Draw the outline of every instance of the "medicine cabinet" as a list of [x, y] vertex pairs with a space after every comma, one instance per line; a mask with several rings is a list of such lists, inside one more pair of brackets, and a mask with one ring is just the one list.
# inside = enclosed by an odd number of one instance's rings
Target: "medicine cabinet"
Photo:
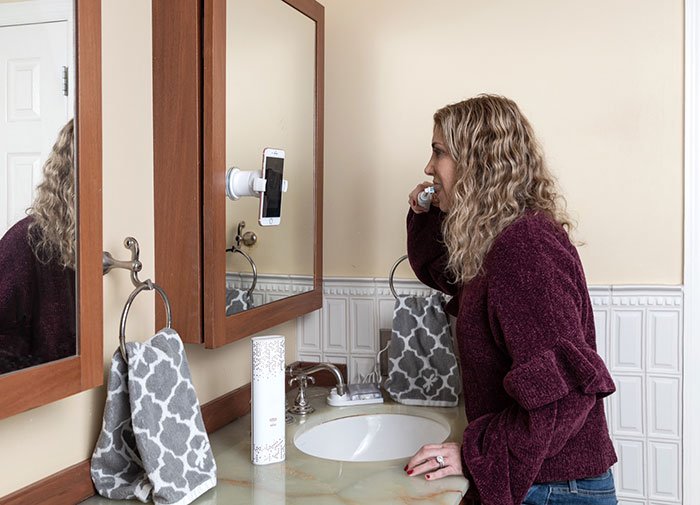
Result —
[[[313, 0], [153, 0], [154, 191], [155, 211], [155, 279], [171, 297], [173, 324], [186, 343], [204, 343], [207, 348], [218, 347], [321, 308], [322, 244], [324, 7]], [[273, 147], [286, 150], [284, 174], [290, 185], [282, 200], [281, 225], [260, 227], [257, 218], [258, 198], [245, 197], [235, 201], [226, 198], [226, 171], [233, 166], [245, 171], [260, 170], [263, 148]], [[253, 307], [234, 312], [228, 311], [232, 289], [249, 293]], [[163, 308], [156, 306], [157, 324], [164, 324]]]
[[[63, 142], [64, 124], [72, 119], [74, 125], [72, 145], [75, 176], [75, 287], [71, 301], [58, 309], [66, 320], [74, 319], [74, 353], [34, 365], [32, 359], [44, 350], [28, 348], [26, 356], [5, 354], [5, 364], [13, 357], [18, 364], [25, 357], [29, 366], [12, 369], [0, 375], [0, 419], [34, 408], [100, 385], [103, 381], [102, 228], [101, 6], [93, 0], [39, 1], [32, 2], [0, 2], [0, 35], [7, 44], [0, 60], [3, 67], [2, 99], [7, 107], [3, 114], [3, 138], [0, 144], [2, 184], [14, 191], [0, 203], [16, 202], [25, 196], [30, 197], [46, 173], [39, 175], [53, 144]], [[22, 311], [18, 316], [30, 324], [32, 329], [52, 323], [42, 321], [42, 317], [57, 317], [45, 308], [50, 302], [31, 306], [31, 315]], [[14, 321], [15, 299], [4, 299], [0, 310], [7, 311], [1, 319], [6, 323]], [[17, 205], [19, 210], [15, 221], [26, 218], [24, 211], [28, 203], [33, 205], [31, 198]], [[45, 342], [34, 334], [30, 345], [50, 345], [50, 340]], [[0, 282], [11, 282], [9, 272], [0, 272]], [[5, 338], [15, 337], [13, 326]], [[12, 343], [2, 350], [13, 349]], [[40, 298], [46, 291], [34, 295]]]

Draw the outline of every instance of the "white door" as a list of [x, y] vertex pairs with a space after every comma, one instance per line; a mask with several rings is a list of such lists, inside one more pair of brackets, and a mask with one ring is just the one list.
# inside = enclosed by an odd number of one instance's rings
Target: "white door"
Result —
[[64, 70], [68, 65], [68, 29], [66, 21], [8, 26], [0, 26], [0, 237], [15, 223], [26, 216], [25, 212], [32, 202], [35, 188], [41, 182], [42, 166], [56, 139], [58, 132], [71, 116], [68, 111], [68, 100], [64, 92]]

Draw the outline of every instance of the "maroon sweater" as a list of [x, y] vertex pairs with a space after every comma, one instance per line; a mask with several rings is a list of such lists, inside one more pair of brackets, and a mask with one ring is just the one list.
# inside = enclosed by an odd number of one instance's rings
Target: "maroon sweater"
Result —
[[603, 398], [615, 391], [614, 383], [596, 350], [594, 320], [582, 264], [564, 229], [544, 214], [529, 210], [500, 233], [485, 258], [483, 272], [463, 287], [449, 282], [445, 269], [446, 251], [441, 239], [440, 226], [444, 214], [434, 207], [429, 213], [408, 215], [408, 250], [411, 266], [420, 280], [426, 284], [454, 296], [446, 308], [456, 318], [456, 330], [461, 361], [465, 409], [469, 422], [463, 437], [462, 456], [465, 473], [476, 488], [484, 505], [520, 505], [532, 483], [579, 479], [604, 473], [617, 459], [606, 425]]
[[74, 355], [76, 350], [75, 279], [75, 270], [63, 268], [54, 263], [43, 264], [37, 260], [28, 240], [28, 227], [32, 220], [30, 216], [11, 227], [0, 241], [0, 374]]

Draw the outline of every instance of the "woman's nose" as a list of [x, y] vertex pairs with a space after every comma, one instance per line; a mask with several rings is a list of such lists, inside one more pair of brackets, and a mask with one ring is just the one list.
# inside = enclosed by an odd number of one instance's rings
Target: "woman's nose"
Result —
[[429, 161], [424, 170], [424, 173], [427, 175], [431, 175], [434, 173], [432, 165]]

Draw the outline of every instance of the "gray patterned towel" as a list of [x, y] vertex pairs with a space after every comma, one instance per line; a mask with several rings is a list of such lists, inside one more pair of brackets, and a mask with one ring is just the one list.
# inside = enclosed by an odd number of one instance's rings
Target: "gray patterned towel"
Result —
[[442, 294], [437, 293], [427, 297], [400, 295], [395, 303], [392, 334], [388, 351], [389, 375], [385, 388], [393, 399], [400, 403], [411, 405], [451, 407], [457, 405], [461, 386], [458, 363], [454, 355], [448, 317], [443, 308], [445, 301]]
[[216, 484], [216, 466], [203, 423], [199, 405], [191, 380], [191, 376], [180, 337], [174, 330], [167, 328], [160, 331], [145, 343], [127, 342], [128, 367], [117, 349], [112, 359], [102, 429], [91, 462], [91, 475], [98, 494], [111, 499], [137, 499], [145, 503], [151, 499], [155, 504], [182, 505], [190, 503]]
[[226, 316], [228, 316], [247, 310], [253, 307], [253, 301], [247, 290], [236, 288], [232, 288], [226, 287]]

